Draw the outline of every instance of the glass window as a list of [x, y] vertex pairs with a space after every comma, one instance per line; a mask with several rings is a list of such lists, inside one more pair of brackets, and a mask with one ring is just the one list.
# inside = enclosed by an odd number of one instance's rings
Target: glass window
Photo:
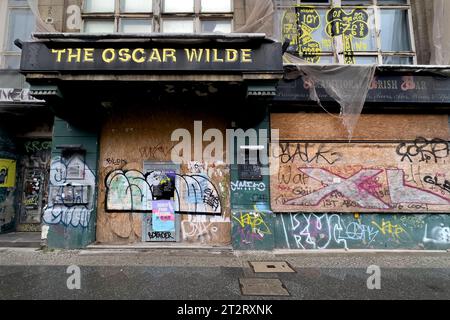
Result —
[[[290, 19], [298, 19], [299, 26], [298, 27], [298, 35], [291, 43], [293, 49], [304, 59], [311, 62], [318, 63], [320, 60], [320, 54], [324, 52], [333, 52], [333, 40], [327, 32], [325, 27], [327, 24], [327, 10], [323, 9], [317, 9], [310, 7], [302, 7], [296, 9], [296, 13]], [[286, 22], [284, 29], [288, 28], [290, 22]], [[289, 17], [285, 18], [289, 21]]]
[[407, 10], [389, 9], [381, 9], [381, 39], [382, 43], [381, 47], [382, 51], [411, 51], [411, 46], [408, 22]]
[[405, 5], [407, 4], [407, 0], [378, 0], [378, 5]]
[[8, 69], [18, 69], [20, 68], [20, 64], [21, 56], [19, 55], [14, 55], [8, 56], [9, 55], [5, 56], [5, 68]]
[[377, 56], [354, 56], [356, 65], [357, 64], [377, 64], [378, 58]]
[[383, 56], [383, 64], [408, 65], [413, 64], [413, 59], [412, 57], [396, 56]]
[[354, 6], [365, 5], [370, 5], [372, 4], [372, 0], [342, 0], [341, 4], [344, 5], [350, 5]]
[[121, 19], [121, 28], [120, 32], [127, 33], [151, 33], [152, 31], [152, 20], [146, 19]]
[[205, 33], [212, 33], [216, 32], [223, 33], [231, 33], [232, 29], [231, 22], [230, 20], [205, 20], [201, 22], [202, 32]]
[[8, 36], [7, 40], [6, 51], [15, 51], [17, 52], [21, 50], [14, 45], [14, 41], [17, 39], [25, 40], [31, 37], [31, 35], [35, 28], [35, 19], [30, 9], [22, 8], [12, 8], [9, 10], [8, 25]]
[[375, 19], [374, 12], [370, 9], [359, 8], [351, 9], [333, 8], [327, 12], [326, 21], [326, 33], [331, 37], [342, 36], [346, 53], [347, 52], [370, 51], [376, 51]]
[[85, 0], [84, 11], [88, 13], [93, 13], [110, 12], [114, 12], [115, 6], [115, 0]]
[[153, 12], [152, 8], [153, 4], [152, 0], [121, 0], [121, 12], [128, 13], [142, 13]]
[[85, 20], [84, 25], [84, 32], [89, 33], [113, 33], [114, 31], [114, 21], [112, 20]]
[[164, 8], [163, 12], [168, 13], [189, 13], [194, 12], [194, 0], [164, 0]]
[[162, 25], [162, 32], [167, 33], [194, 33], [194, 20], [192, 19], [164, 19]]
[[232, 12], [231, 0], [201, 0], [201, 12], [215, 12], [219, 13], [224, 12]]

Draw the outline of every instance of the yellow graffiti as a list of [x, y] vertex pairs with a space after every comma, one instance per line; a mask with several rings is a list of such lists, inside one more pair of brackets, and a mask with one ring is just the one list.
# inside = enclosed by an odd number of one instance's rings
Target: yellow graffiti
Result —
[[322, 50], [320, 43], [314, 40], [312, 35], [315, 31], [319, 29], [321, 22], [320, 16], [317, 10], [312, 7], [299, 6], [296, 8], [297, 18], [297, 22], [299, 27], [298, 40], [298, 47], [299, 55], [304, 59], [310, 62], [315, 63], [320, 62], [320, 54]]
[[15, 186], [16, 178], [16, 162], [15, 160], [5, 159], [0, 159], [0, 188], [10, 188]]
[[270, 229], [264, 220], [265, 214], [261, 212], [253, 212], [251, 213], [241, 213], [240, 212], [239, 217], [233, 216], [233, 219], [238, 222], [241, 227], [244, 228], [248, 225], [252, 230], [253, 232], [257, 233], [270, 235], [271, 233]]
[[[333, 8], [327, 12], [327, 24], [325, 30], [330, 37], [335, 37], [342, 36], [344, 44], [344, 60], [346, 64], [355, 64], [356, 62], [354, 55], [353, 42], [354, 38], [362, 39], [366, 39], [369, 34], [368, 18], [369, 18], [367, 11], [361, 8], [354, 9], [348, 12], [344, 11], [342, 8], [336, 7], [338, 8]], [[364, 45], [358, 44], [356, 49], [364, 49]]]
[[394, 224], [390, 221], [385, 221], [383, 218], [380, 226], [376, 221], [372, 221], [372, 224], [379, 229], [380, 232], [384, 235], [392, 236], [395, 240], [400, 240], [403, 235], [408, 236], [407, 232], [402, 226], [398, 224]]

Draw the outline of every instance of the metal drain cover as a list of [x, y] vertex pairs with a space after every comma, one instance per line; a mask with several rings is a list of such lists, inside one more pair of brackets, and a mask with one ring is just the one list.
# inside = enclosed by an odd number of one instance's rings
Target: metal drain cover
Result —
[[249, 296], [288, 296], [290, 295], [282, 283], [279, 279], [269, 279], [247, 278], [241, 278], [239, 279], [242, 295]]
[[282, 261], [279, 261], [275, 262], [249, 262], [255, 273], [295, 273], [295, 271], [291, 268], [287, 262]]

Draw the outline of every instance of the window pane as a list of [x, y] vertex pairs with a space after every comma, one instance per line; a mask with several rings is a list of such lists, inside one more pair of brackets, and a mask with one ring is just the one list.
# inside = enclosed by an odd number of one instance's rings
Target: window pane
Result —
[[358, 8], [353, 9], [351, 8], [347, 9], [335, 8], [327, 13], [326, 30], [328, 35], [332, 37], [342, 36], [343, 40], [344, 50], [346, 52], [377, 51], [376, 48], [375, 21], [374, 11], [372, 9]]
[[163, 21], [162, 28], [162, 32], [167, 33], [193, 33], [194, 31], [194, 21], [191, 19], [164, 19]]
[[110, 20], [85, 20], [84, 25], [84, 32], [87, 33], [113, 33], [114, 31], [114, 21]]
[[119, 31], [126, 33], [148, 33], [152, 32], [152, 20], [146, 19], [121, 19], [121, 30]]
[[201, 3], [201, 12], [232, 12], [231, 4], [231, 0], [202, 0]]
[[373, 1], [371, 0], [342, 0], [341, 4], [344, 5], [372, 5], [373, 3]]
[[164, 0], [164, 12], [169, 13], [176, 13], [174, 12], [183, 13], [189, 13], [194, 12], [194, 0]]
[[320, 64], [333, 64], [335, 63], [335, 59], [334, 56], [329, 56], [323, 55], [325, 56], [319, 56], [319, 59], [317, 63]]
[[21, 57], [19, 55], [15, 56], [11, 56], [7, 55], [9, 56], [5, 56], [5, 68], [8, 69], [19, 69], [20, 67], [20, 59]]
[[409, 65], [413, 64], [413, 58], [411, 57], [392, 56], [391, 56], [383, 56], [383, 64], [390, 64], [405, 65]]
[[19, 51], [21, 50], [14, 45], [14, 41], [17, 39], [26, 40], [30, 38], [32, 33], [35, 28], [35, 19], [30, 9], [21, 9], [15, 8], [9, 11], [8, 36], [8, 42], [6, 46], [6, 51]]
[[85, 6], [84, 11], [89, 13], [90, 12], [114, 12], [115, 6], [115, 0], [85, 0]]
[[129, 13], [136, 12], [152, 12], [152, 8], [153, 4], [152, 5], [152, 0], [121, 0], [121, 12]]
[[28, 6], [28, 1], [26, 0], [9, 0], [8, 2], [8, 6], [11, 7], [16, 6], [20, 6], [24, 7], [22, 6], [28, 7], [29, 5]]
[[386, 9], [382, 9], [381, 12], [381, 29], [382, 51], [411, 51], [411, 46], [409, 30], [408, 25], [408, 21], [407, 10]]
[[[283, 20], [283, 33], [294, 32], [295, 35], [292, 40], [290, 50], [295, 50], [300, 57], [310, 62], [317, 63], [321, 60], [320, 56], [315, 54], [333, 51], [333, 39], [326, 33], [327, 17], [327, 10], [323, 9], [315, 9], [309, 7], [305, 8], [297, 8], [297, 16], [295, 12], [287, 12]], [[299, 27], [297, 32], [296, 28], [297, 23]], [[289, 36], [283, 36], [284, 38]]]
[[377, 62], [378, 58], [375, 56], [355, 56], [355, 60], [356, 64], [377, 64]]
[[378, 5], [382, 5], [393, 4], [400, 5], [407, 4], [407, 0], [378, 0]]
[[211, 33], [215, 32], [226, 33], [231, 33], [231, 21], [223, 20], [205, 20], [201, 22], [202, 30], [203, 33]]

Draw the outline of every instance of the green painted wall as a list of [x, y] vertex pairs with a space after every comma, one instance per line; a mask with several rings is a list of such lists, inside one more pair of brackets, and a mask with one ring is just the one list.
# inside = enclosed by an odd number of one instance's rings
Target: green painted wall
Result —
[[[275, 235], [273, 232], [274, 216], [270, 209], [270, 183], [269, 176], [263, 174], [262, 179], [257, 181], [239, 180], [238, 164], [235, 164], [231, 166], [231, 197], [232, 219], [232, 238], [233, 248], [237, 250], [273, 250], [275, 243]], [[270, 130], [269, 118], [267, 114], [263, 121], [253, 128], [259, 132], [259, 130]], [[267, 152], [268, 144], [262, 142], [259, 135], [258, 144], [265, 145]], [[239, 151], [236, 147], [234, 151], [236, 157]], [[268, 168], [268, 166], [262, 166], [263, 170]], [[269, 131], [267, 136], [271, 137]]]
[[[73, 249], [85, 247], [95, 241], [96, 227], [97, 170], [99, 147], [98, 142], [99, 136], [95, 129], [85, 129], [78, 128], [56, 117], [54, 126], [52, 152], [52, 163], [50, 173], [50, 187], [55, 189], [49, 193], [49, 205], [44, 214], [44, 221], [49, 227], [47, 242], [48, 248], [64, 248]], [[86, 194], [87, 203], [81, 200], [76, 200], [74, 204], [56, 200], [61, 198], [65, 191], [60, 187], [68, 184], [75, 186], [82, 186], [82, 189], [72, 189]], [[83, 156], [62, 157], [62, 146], [74, 146], [79, 144], [85, 152], [81, 152]], [[74, 166], [82, 166], [84, 174], [82, 179], [72, 179], [67, 172]], [[77, 192], [77, 197], [82, 198]]]
[[275, 218], [275, 247], [279, 249], [389, 249], [445, 250], [450, 249], [450, 214], [363, 214], [359, 215], [347, 214], [325, 214], [294, 213], [292, 214], [277, 214]]

